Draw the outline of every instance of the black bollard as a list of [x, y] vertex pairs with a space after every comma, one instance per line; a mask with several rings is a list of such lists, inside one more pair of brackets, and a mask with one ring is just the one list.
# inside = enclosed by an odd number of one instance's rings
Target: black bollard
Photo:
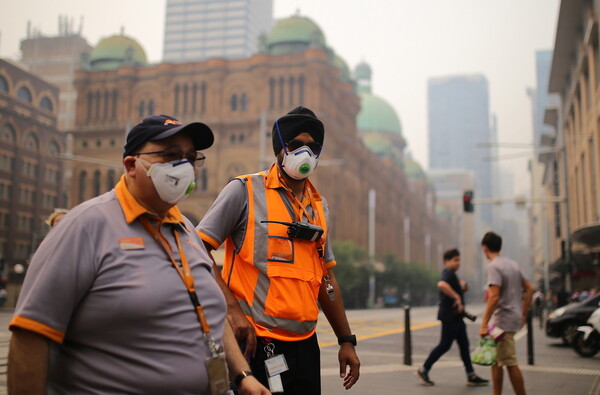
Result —
[[533, 333], [533, 325], [532, 321], [533, 321], [532, 317], [533, 315], [531, 310], [529, 310], [527, 316], [527, 342], [528, 364], [530, 365], [534, 365], [534, 354]]
[[410, 317], [410, 308], [409, 304], [404, 306], [405, 316], [405, 320], [404, 343], [404, 364], [410, 366], [412, 365], [412, 345], [411, 340]]

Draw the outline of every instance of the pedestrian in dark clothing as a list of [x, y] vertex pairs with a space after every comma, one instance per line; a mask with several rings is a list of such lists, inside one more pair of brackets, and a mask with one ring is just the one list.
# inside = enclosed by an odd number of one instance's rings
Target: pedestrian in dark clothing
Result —
[[490, 381], [481, 378], [475, 374], [469, 352], [469, 343], [466, 330], [466, 326], [463, 319], [465, 313], [463, 293], [468, 290], [468, 284], [459, 280], [456, 273], [460, 266], [460, 253], [456, 248], [445, 252], [443, 256], [445, 269], [441, 273], [441, 278], [437, 285], [440, 290], [440, 300], [438, 314], [438, 318], [442, 323], [441, 338], [439, 344], [433, 349], [422, 367], [415, 372], [415, 376], [423, 385], [431, 386], [435, 383], [430, 380], [428, 374], [435, 362], [451, 348], [452, 344], [456, 339], [460, 349], [460, 353], [466, 372], [468, 386], [480, 386], [487, 385]]

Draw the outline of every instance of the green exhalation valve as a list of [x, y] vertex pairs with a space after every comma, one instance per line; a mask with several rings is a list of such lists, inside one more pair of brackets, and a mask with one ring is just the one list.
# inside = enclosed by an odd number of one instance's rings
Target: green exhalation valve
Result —
[[196, 184], [195, 181], [192, 181], [188, 186], [188, 187], [185, 192], [185, 195], [190, 195], [195, 189]]
[[306, 174], [310, 172], [311, 168], [309, 164], [302, 164], [299, 168], [299, 172], [302, 174]]

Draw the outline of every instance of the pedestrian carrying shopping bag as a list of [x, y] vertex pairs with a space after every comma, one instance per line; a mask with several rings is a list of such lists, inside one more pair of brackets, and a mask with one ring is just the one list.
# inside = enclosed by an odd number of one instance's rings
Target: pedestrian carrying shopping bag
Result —
[[472, 362], [479, 365], [489, 366], [495, 364], [496, 360], [496, 342], [491, 338], [486, 336], [478, 341], [477, 345], [472, 355]]

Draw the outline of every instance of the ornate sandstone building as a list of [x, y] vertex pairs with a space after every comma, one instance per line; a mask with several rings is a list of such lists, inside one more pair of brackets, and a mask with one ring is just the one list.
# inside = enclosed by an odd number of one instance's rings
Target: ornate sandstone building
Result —
[[[376, 257], [391, 252], [399, 258], [435, 266], [442, 249], [451, 247], [448, 233], [435, 216], [435, 196], [429, 183], [408, 178], [401, 162], [387, 159], [364, 144], [357, 129], [357, 116], [361, 110], [361, 99], [345, 63], [327, 44], [321, 29], [310, 19], [297, 15], [279, 21], [264, 40], [259, 53], [249, 58], [236, 60], [212, 59], [200, 62], [148, 65], [144, 51], [133, 39], [123, 35], [112, 36], [101, 41], [93, 50], [86, 68], [77, 73], [75, 84], [78, 94], [75, 130], [73, 134], [73, 175], [70, 203], [74, 205], [112, 188], [121, 173], [122, 149], [126, 132], [144, 117], [154, 113], [171, 115], [183, 122], [201, 121], [208, 124], [215, 134], [215, 144], [205, 152], [207, 159], [197, 174], [198, 186], [192, 197], [181, 204], [180, 209], [196, 224], [231, 176], [260, 171], [274, 161], [271, 140], [271, 127], [276, 119], [300, 104], [313, 109], [324, 123], [326, 130], [325, 144], [318, 171], [311, 179], [327, 199], [331, 209], [333, 239], [353, 241], [366, 248], [368, 239], [368, 194], [370, 189], [376, 190]], [[400, 135], [395, 138], [401, 151], [405, 143]]]

